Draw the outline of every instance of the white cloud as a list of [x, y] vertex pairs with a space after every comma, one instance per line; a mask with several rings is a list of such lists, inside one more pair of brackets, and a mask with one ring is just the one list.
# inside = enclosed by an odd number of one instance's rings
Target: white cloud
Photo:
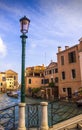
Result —
[[5, 57], [7, 53], [7, 50], [6, 46], [3, 41], [1, 37], [0, 39], [0, 57]]

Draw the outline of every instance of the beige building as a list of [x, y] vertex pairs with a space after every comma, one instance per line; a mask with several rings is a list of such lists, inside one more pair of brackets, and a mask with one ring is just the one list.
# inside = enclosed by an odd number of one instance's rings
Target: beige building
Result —
[[5, 92], [7, 90], [17, 90], [18, 88], [18, 74], [12, 70], [8, 70], [5, 72], [0, 72], [0, 91]]
[[56, 85], [54, 86], [58, 86], [58, 66], [57, 62], [55, 62], [51, 61], [51, 62], [46, 68], [44, 72], [45, 80], [49, 79], [48, 80], [48, 84], [47, 85], [52, 82]]
[[79, 41], [79, 44], [76, 45], [71, 47], [65, 46], [65, 50], [61, 50], [63, 49], [60, 47], [58, 47], [57, 59], [58, 65], [58, 70], [59, 74], [58, 72], [59, 76], [58, 75], [59, 79], [59, 95], [60, 97], [65, 96], [71, 97], [73, 93], [77, 92], [78, 91], [81, 86], [82, 88], [82, 37]]
[[58, 64], [55, 62], [51, 61], [51, 62], [46, 68], [44, 71], [44, 76], [43, 83], [44, 89], [42, 89], [42, 97], [44, 97], [48, 99], [55, 99], [53, 98], [58, 97]]
[[27, 67], [25, 72], [26, 72], [25, 76], [26, 75], [25, 81], [26, 85], [26, 90], [27, 92], [28, 88], [37, 88], [42, 86], [41, 80], [43, 79], [44, 75], [44, 69], [45, 69], [44, 65], [40, 66]]

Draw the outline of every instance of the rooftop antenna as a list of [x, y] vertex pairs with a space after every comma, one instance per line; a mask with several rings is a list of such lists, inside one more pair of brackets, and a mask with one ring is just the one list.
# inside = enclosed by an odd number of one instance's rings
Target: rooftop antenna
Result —
[[46, 51], [45, 53], [45, 67], [46, 65]]

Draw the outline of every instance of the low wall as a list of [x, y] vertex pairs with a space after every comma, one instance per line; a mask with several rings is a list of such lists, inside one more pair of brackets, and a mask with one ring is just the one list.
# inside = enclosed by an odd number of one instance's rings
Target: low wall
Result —
[[82, 128], [82, 114], [81, 114], [77, 116], [69, 119], [60, 123], [57, 124], [53, 126], [54, 127], [49, 130], [69, 130], [73, 128], [78, 128], [76, 127], [81, 128]]

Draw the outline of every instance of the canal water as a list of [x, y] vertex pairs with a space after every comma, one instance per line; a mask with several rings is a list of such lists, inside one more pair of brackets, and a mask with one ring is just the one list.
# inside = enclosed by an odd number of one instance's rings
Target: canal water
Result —
[[[21, 101], [19, 96], [19, 98], [15, 98], [7, 96], [6, 92], [5, 94], [0, 94], [0, 109], [2, 109], [6, 107], [8, 107], [17, 103], [20, 103]], [[25, 100], [26, 103], [29, 104], [40, 103], [41, 101], [45, 101], [41, 99], [37, 99], [31, 98], [26, 97]]]

